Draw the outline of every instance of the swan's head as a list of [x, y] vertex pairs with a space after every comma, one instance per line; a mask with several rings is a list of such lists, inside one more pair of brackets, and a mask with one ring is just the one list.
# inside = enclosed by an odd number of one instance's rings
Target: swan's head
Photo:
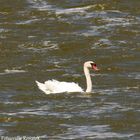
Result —
[[92, 70], [99, 71], [99, 68], [98, 70], [96, 63], [92, 61], [88, 61], [84, 63], [84, 67], [94, 69]]

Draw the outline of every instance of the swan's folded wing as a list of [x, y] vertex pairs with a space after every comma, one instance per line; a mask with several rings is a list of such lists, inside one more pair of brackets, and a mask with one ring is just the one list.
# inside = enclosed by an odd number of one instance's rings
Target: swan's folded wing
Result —
[[69, 92], [83, 92], [83, 90], [77, 83], [71, 82], [62, 82], [55, 80], [49, 80], [45, 82], [45, 84], [48, 90], [49, 89], [52, 93], [56, 93]]
[[47, 88], [45, 84], [43, 83], [41, 83], [37, 81], [35, 81], [39, 89], [43, 91], [44, 93], [49, 94], [50, 92]]
[[83, 92], [83, 90], [77, 83], [71, 82], [62, 82], [55, 80], [49, 80], [44, 83], [44, 84], [37, 81], [36, 82], [40, 90], [41, 90], [47, 94], [53, 93], [57, 93], [70, 92]]
[[46, 89], [52, 93], [56, 93], [59, 92], [59, 84], [60, 82], [56, 80], [47, 80], [49, 81], [45, 81], [44, 86], [45, 84]]
[[68, 92], [83, 92], [83, 90], [77, 83], [71, 82], [62, 82], [62, 87], [64, 87], [65, 91]]

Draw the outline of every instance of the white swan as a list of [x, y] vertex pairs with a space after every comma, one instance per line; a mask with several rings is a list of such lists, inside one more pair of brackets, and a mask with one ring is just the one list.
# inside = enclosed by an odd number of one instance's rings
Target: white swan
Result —
[[[54, 93], [72, 92], [84, 92], [82, 88], [76, 83], [72, 82], [62, 82], [55, 80], [49, 80], [44, 83], [41, 83], [37, 81], [36, 82], [37, 85], [39, 89], [43, 91], [43, 92], [47, 94]], [[86, 79], [87, 87], [86, 92], [91, 92], [92, 90], [92, 83], [89, 71], [89, 67], [90, 68], [96, 71], [98, 71], [99, 70], [96, 65], [93, 61], [88, 61], [84, 63], [84, 72]]]

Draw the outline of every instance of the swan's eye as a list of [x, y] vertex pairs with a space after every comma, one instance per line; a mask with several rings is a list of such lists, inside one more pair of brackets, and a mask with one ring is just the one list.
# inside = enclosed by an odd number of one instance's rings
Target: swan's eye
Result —
[[91, 63], [91, 66], [96, 66], [94, 67], [98, 66], [94, 63]]
[[97, 67], [96, 63], [91, 63], [91, 68], [96, 71], [100, 71], [99, 70]]

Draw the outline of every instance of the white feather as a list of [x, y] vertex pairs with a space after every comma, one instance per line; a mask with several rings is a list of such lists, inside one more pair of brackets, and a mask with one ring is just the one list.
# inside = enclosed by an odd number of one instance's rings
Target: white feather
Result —
[[62, 82], [55, 80], [49, 80], [44, 83], [41, 83], [37, 81], [36, 82], [37, 85], [39, 89], [43, 91], [44, 93], [48, 94], [52, 93], [56, 93], [71, 92], [83, 92], [83, 90], [77, 83], [71, 82]]

